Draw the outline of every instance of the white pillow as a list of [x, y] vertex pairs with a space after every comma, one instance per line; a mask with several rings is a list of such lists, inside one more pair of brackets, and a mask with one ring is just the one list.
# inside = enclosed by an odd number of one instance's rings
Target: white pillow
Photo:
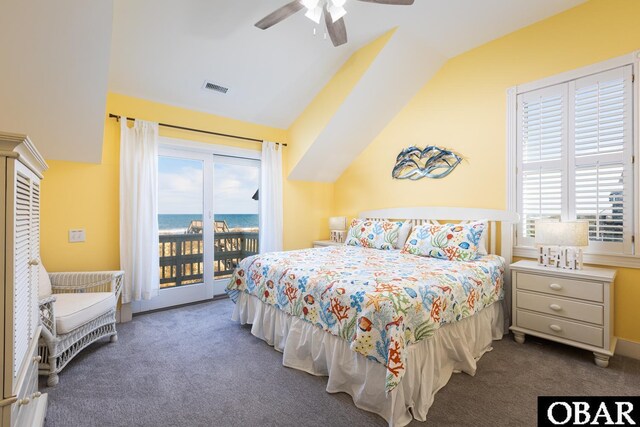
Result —
[[40, 299], [52, 295], [52, 287], [49, 276], [44, 266], [40, 262], [39, 266], [38, 285], [38, 295]]
[[488, 220], [484, 219], [480, 219], [482, 220], [472, 221], [465, 221], [465, 223], [476, 222], [482, 222], [484, 226], [484, 230], [481, 236], [478, 246], [478, 255], [482, 256], [487, 255], [488, 255], [487, 244], [487, 237], [489, 230], [489, 225]]
[[406, 241], [411, 233], [412, 229], [412, 225], [410, 221], [406, 220], [401, 226], [399, 231], [398, 234], [398, 238], [396, 243], [394, 247], [397, 249], [403, 249], [406, 242]]
[[[484, 226], [484, 230], [481, 236], [478, 246], [477, 254], [481, 256], [488, 255], [487, 244], [487, 235], [489, 231], [489, 221], [485, 219], [480, 219], [482, 220], [477, 220], [473, 221], [469, 220], [460, 221], [461, 224], [467, 224], [473, 222], [482, 222]], [[442, 225], [437, 221], [432, 221], [436, 225]]]

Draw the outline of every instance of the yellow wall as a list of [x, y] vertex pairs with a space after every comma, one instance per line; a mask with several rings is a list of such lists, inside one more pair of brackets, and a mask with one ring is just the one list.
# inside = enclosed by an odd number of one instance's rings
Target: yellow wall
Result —
[[[41, 255], [45, 266], [51, 271], [119, 269], [119, 124], [113, 119], [105, 119], [102, 164], [94, 164], [48, 160], [50, 169], [46, 171], [43, 186], [42, 204]], [[283, 142], [289, 142], [287, 131], [225, 118], [116, 94], [108, 94], [107, 112], [137, 118]], [[333, 209], [333, 184], [290, 182], [285, 179], [284, 188], [285, 249], [309, 247], [312, 241], [327, 236], [327, 221]], [[259, 144], [171, 129], [161, 128], [160, 135], [171, 137], [259, 150]], [[69, 228], [84, 228], [86, 232], [86, 242], [69, 244], [67, 235]], [[288, 163], [288, 151], [291, 145], [284, 150], [284, 164]]]
[[298, 117], [289, 129], [289, 134], [292, 145], [290, 152], [290, 165], [289, 172], [293, 168], [327, 125], [332, 117], [354, 88], [377, 56], [395, 32], [394, 28], [367, 45], [358, 50], [351, 56]]
[[[512, 86], [532, 81], [625, 54], [640, 48], [640, 27], [636, 22], [640, 14], [640, 0], [594, 0], [513, 33], [449, 60], [358, 158], [350, 166], [335, 184], [336, 214], [355, 216], [359, 211], [389, 207], [437, 205], [504, 209], [506, 202], [506, 138], [506, 89]], [[449, 176], [441, 180], [400, 181], [392, 180], [390, 175], [397, 153], [403, 148], [415, 144], [421, 146], [432, 144], [451, 148], [463, 154], [467, 160]], [[620, 269], [616, 285], [616, 334], [625, 339], [640, 341], [640, 312], [636, 309], [640, 298], [640, 270]]]

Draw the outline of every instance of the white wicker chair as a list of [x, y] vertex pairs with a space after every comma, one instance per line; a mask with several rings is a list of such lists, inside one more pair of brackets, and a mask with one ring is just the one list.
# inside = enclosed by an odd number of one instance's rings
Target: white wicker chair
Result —
[[39, 375], [48, 375], [47, 385], [51, 387], [59, 382], [58, 374], [78, 353], [90, 344], [103, 337], [110, 337], [110, 342], [117, 342], [117, 337], [115, 313], [123, 282], [124, 271], [55, 273], [48, 273], [41, 267], [39, 284], [40, 288], [39, 297], [40, 315], [43, 328], [39, 344], [39, 352], [40, 358]]

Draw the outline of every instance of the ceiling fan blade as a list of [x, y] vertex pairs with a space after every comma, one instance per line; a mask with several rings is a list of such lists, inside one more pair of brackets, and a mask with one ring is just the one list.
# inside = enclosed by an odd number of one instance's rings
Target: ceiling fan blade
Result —
[[394, 5], [412, 5], [414, 4], [414, 0], [359, 0], [365, 2], [381, 4]]
[[347, 35], [345, 23], [343, 18], [341, 18], [335, 22], [333, 22], [331, 15], [328, 11], [326, 4], [324, 13], [327, 30], [334, 46], [337, 47], [346, 43], [347, 43]]
[[304, 7], [299, 0], [295, 0], [276, 10], [259, 21], [254, 25], [261, 29], [265, 30], [280, 22], [304, 8]]

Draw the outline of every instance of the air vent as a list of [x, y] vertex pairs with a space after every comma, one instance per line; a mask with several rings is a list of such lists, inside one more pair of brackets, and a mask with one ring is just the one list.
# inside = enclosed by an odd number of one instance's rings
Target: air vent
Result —
[[229, 89], [209, 81], [205, 81], [203, 87], [203, 89], [219, 92], [225, 94], [227, 93]]

